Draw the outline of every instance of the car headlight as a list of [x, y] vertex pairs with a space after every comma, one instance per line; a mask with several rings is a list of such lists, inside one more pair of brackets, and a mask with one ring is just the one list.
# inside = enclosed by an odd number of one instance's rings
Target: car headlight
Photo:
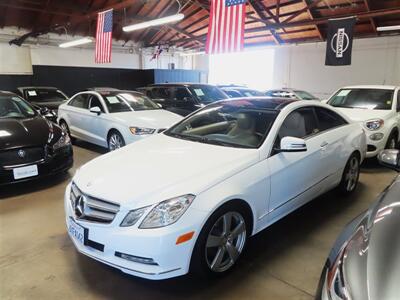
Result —
[[146, 211], [148, 208], [149, 207], [144, 207], [134, 210], [128, 212], [128, 213], [123, 220], [120, 225], [122, 227], [127, 227], [135, 225], [137, 222], [142, 216]]
[[147, 135], [152, 134], [157, 130], [155, 129], [149, 128], [135, 127], [130, 127], [130, 130], [133, 135]]
[[69, 135], [64, 132], [63, 132], [61, 136], [57, 142], [53, 145], [53, 149], [54, 151], [58, 149], [63, 147], [68, 146], [72, 143], [71, 142]]
[[384, 120], [380, 119], [373, 119], [375, 120], [370, 120], [365, 123], [365, 127], [368, 129], [373, 131], [376, 130], [380, 129], [384, 124]]
[[144, 219], [138, 228], [144, 229], [157, 228], [167, 226], [172, 224], [179, 220], [179, 219], [185, 212], [193, 201], [195, 196], [191, 194], [181, 196], [177, 197], [161, 202], [152, 209]]

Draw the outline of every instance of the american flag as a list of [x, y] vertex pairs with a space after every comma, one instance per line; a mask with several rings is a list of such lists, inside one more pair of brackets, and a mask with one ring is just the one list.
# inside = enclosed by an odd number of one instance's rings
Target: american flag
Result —
[[96, 40], [95, 59], [95, 63], [111, 63], [112, 38], [113, 18], [113, 9], [98, 13], [97, 26]]
[[244, 30], [245, 24], [246, 2], [248, 0], [211, 0], [210, 11], [210, 16], [206, 48], [206, 53], [210, 54], [215, 53], [236, 52], [242, 50], [244, 45]]

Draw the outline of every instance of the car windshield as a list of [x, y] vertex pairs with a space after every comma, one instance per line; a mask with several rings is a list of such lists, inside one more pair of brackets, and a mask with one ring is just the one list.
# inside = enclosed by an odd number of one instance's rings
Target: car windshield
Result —
[[0, 118], [27, 118], [35, 116], [37, 114], [33, 107], [31, 106], [22, 99], [18, 97], [9, 95], [11, 96], [0, 96]]
[[318, 98], [311, 94], [305, 91], [297, 90], [295, 91], [294, 91], [299, 98], [303, 100], [318, 100]]
[[245, 89], [238, 90], [240, 89], [237, 90], [243, 95], [243, 96], [248, 97], [263, 96], [263, 93], [260, 92], [255, 90]]
[[151, 110], [159, 109], [160, 107], [146, 96], [138, 93], [126, 92], [119, 92], [117, 93], [110, 93], [106, 95], [103, 94], [103, 98], [104, 98], [109, 112], [111, 113], [128, 112], [134, 110], [134, 111]]
[[41, 103], [42, 102], [62, 102], [68, 100], [68, 97], [60, 91], [55, 89], [28, 89], [25, 94], [28, 101]]
[[376, 110], [390, 110], [392, 106], [394, 91], [386, 89], [340, 89], [328, 102], [329, 104], [335, 107], [352, 108], [356, 108]]
[[189, 87], [189, 88], [194, 95], [196, 95], [200, 102], [206, 104], [214, 102], [225, 99], [227, 99], [227, 98], [226, 94], [222, 92], [219, 88], [213, 86], [201, 85], [195, 86], [197, 85], [194, 85]]
[[230, 147], [251, 148], [257, 148], [261, 145], [269, 131], [278, 113], [276, 110], [268, 110], [250, 101], [242, 100], [233, 100], [231, 101], [218, 103], [208, 106], [166, 131], [165, 134], [174, 137], [204, 143]]

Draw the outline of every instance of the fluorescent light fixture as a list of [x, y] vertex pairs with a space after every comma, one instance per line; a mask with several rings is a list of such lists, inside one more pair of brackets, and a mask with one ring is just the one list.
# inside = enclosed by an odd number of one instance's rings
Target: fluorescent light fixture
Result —
[[206, 53], [203, 51], [199, 51], [201, 52], [184, 52], [180, 53], [180, 56], [186, 57], [187, 56], [194, 56], [199, 55], [203, 55]]
[[384, 31], [393, 31], [400, 30], [400, 25], [396, 25], [394, 26], [389, 26], [377, 27], [377, 31], [383, 32]]
[[177, 15], [173, 15], [153, 20], [135, 24], [130, 25], [123, 27], [123, 32], [127, 32], [144, 29], [149, 27], [156, 26], [168, 23], [177, 22], [183, 19], [185, 15], [181, 14], [175, 14]]
[[62, 48], [67, 48], [76, 46], [91, 43], [92, 41], [92, 39], [90, 38], [83, 38], [81, 39], [80, 39], [68, 42], [63, 43], [58, 46]]

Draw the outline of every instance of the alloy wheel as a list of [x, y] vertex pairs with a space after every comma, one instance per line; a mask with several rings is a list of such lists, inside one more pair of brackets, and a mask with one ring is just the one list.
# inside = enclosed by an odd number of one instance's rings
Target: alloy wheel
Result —
[[346, 189], [348, 192], [352, 192], [355, 188], [356, 187], [359, 175], [359, 162], [357, 158], [358, 157], [352, 157], [349, 163], [349, 167], [348, 169], [345, 177], [346, 181]]
[[212, 227], [208, 235], [205, 246], [205, 254], [208, 267], [214, 272], [223, 272], [231, 268], [235, 263], [243, 250], [246, 240], [246, 225], [243, 216], [237, 212], [227, 212], [218, 219]]
[[124, 146], [124, 143], [120, 135], [116, 133], [111, 134], [111, 135], [109, 139], [109, 150], [112, 151], [116, 150]]

